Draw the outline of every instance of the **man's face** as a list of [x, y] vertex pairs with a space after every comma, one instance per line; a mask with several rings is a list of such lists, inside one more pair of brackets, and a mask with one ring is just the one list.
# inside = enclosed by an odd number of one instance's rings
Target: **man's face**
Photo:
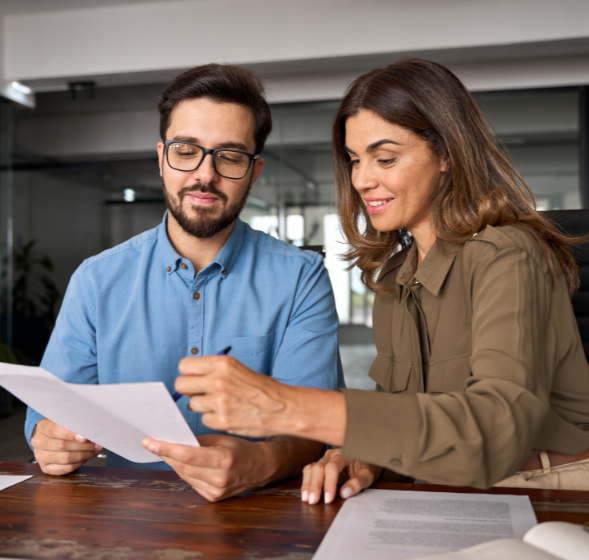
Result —
[[[236, 220], [244, 205], [250, 190], [263, 167], [263, 159], [255, 160], [243, 179], [229, 179], [222, 177], [215, 171], [211, 155], [206, 155], [199, 168], [191, 172], [179, 171], [171, 168], [165, 158], [165, 146], [161, 141], [158, 145], [159, 162], [165, 200], [171, 215], [187, 234], [206, 240], [228, 227]], [[187, 142], [211, 149], [223, 148], [238, 150], [254, 154], [255, 150], [254, 129], [254, 117], [248, 109], [240, 105], [229, 103], [217, 103], [205, 98], [182, 101], [172, 111], [166, 139]]]

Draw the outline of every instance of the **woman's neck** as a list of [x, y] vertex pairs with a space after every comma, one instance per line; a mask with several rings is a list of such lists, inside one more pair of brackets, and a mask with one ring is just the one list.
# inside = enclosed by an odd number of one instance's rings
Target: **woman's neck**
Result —
[[424, 224], [409, 230], [417, 247], [417, 260], [416, 269], [417, 269], [435, 242], [436, 241], [436, 237], [430, 225], [428, 224]]

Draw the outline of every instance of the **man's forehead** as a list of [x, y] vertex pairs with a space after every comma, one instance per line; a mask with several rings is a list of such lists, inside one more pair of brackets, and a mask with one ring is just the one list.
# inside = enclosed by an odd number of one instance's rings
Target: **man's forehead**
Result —
[[170, 124], [167, 135], [168, 139], [173, 139], [181, 141], [194, 140], [194, 144], [205, 140], [213, 140], [218, 143], [241, 143], [248, 146], [248, 151], [255, 147], [255, 122], [254, 117], [250, 109], [239, 104], [213, 101], [207, 98], [184, 100], [174, 108], [170, 117]]

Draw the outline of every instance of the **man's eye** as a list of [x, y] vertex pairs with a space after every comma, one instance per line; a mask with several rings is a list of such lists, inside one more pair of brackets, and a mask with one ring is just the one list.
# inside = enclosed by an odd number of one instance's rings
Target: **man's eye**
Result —
[[232, 152], [222, 152], [217, 154], [217, 159], [222, 163], [228, 165], [241, 165], [246, 163], [247, 159], [244, 155], [238, 153]]
[[231, 163], [235, 163], [239, 161], [239, 158], [230, 156], [225, 154], [220, 154], [218, 157], [218, 159], [222, 160], [225, 162]]

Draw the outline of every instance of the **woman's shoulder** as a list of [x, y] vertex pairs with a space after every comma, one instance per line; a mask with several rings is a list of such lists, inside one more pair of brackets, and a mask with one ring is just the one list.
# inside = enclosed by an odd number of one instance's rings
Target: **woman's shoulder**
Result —
[[528, 231], [516, 225], [493, 226], [489, 225], [476, 234], [465, 244], [464, 251], [465, 258], [474, 264], [481, 263], [489, 264], [494, 257], [504, 257], [507, 261], [510, 257], [520, 259], [523, 253], [528, 259], [545, 272], [549, 274], [549, 268], [545, 254], [538, 240]]

